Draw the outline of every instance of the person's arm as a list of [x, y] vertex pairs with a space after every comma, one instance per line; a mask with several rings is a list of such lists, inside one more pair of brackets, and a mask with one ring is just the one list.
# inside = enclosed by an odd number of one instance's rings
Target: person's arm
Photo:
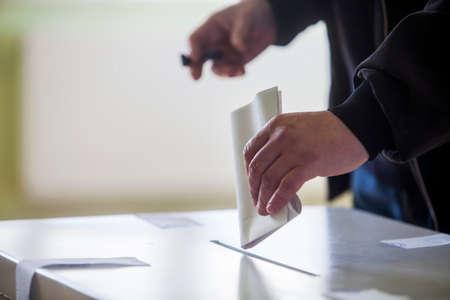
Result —
[[449, 1], [430, 1], [423, 11], [408, 16], [397, 26], [378, 49], [364, 62], [358, 67], [357, 88], [345, 103], [327, 112], [281, 114], [268, 123], [257, 135], [248, 142], [244, 150], [244, 154], [252, 196], [256, 201], [260, 214], [273, 214], [286, 205], [288, 201], [305, 182], [317, 176], [333, 176], [350, 172], [366, 162], [368, 158], [373, 158], [382, 150], [394, 150], [401, 160], [408, 160], [450, 141], [450, 82], [448, 72], [450, 68], [450, 47], [446, 40], [450, 34]]
[[271, 6], [277, 29], [277, 39], [274, 45], [285, 45], [294, 39], [296, 35], [302, 31], [307, 27], [321, 20], [323, 20], [328, 0], [268, 0], [270, 6]]
[[450, 56], [450, 1], [429, 1], [424, 10], [407, 16], [398, 24], [375, 52], [357, 68], [355, 81], [360, 87], [344, 104], [330, 110], [345, 123], [360, 140], [373, 159], [381, 150], [398, 160], [405, 161], [416, 157], [450, 141]]

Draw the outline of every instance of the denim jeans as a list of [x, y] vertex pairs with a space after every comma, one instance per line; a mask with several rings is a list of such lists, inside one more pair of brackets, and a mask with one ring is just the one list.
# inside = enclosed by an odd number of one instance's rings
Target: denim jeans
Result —
[[393, 219], [410, 223], [424, 227], [433, 228], [431, 220], [425, 203], [412, 177], [402, 170], [401, 175], [397, 172], [393, 178], [388, 178], [393, 174], [392, 170], [386, 170], [386, 174], [383, 178], [383, 169], [397, 167], [388, 165], [390, 164], [385, 162], [380, 163], [380, 158], [371, 162], [368, 162], [352, 173], [351, 180], [351, 186], [353, 193], [355, 208], [370, 212]]

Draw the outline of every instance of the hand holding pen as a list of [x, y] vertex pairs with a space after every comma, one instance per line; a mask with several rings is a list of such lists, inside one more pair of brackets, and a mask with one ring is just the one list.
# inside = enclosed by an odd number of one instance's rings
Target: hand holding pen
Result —
[[245, 65], [275, 41], [276, 37], [276, 28], [270, 5], [264, 0], [248, 0], [239, 3], [217, 13], [212, 16], [196, 30], [192, 34], [189, 40], [191, 48], [191, 54], [182, 56], [183, 65], [190, 67], [192, 77], [196, 80], [201, 77], [203, 65], [208, 59], [212, 60], [212, 69], [214, 73], [220, 76], [233, 77], [245, 74]]

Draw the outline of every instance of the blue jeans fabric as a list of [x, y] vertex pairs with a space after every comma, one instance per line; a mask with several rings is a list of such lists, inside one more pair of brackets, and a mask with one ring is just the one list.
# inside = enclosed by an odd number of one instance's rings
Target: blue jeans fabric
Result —
[[[351, 186], [353, 193], [353, 198], [355, 208], [370, 212], [393, 219], [429, 228], [433, 228], [426, 205], [415, 182], [405, 165], [405, 171], [400, 174], [392, 174], [389, 169], [389, 162], [385, 162], [379, 163], [381, 158], [377, 158], [378, 162], [372, 161], [365, 164], [353, 172], [351, 178]], [[390, 175], [395, 175], [394, 179], [390, 178]], [[400, 182], [397, 178], [401, 178]]]

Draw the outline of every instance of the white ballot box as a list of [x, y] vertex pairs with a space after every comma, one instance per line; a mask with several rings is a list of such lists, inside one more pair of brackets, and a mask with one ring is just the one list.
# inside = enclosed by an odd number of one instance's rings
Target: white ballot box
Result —
[[[294, 219], [246, 253], [237, 252], [240, 248], [237, 212], [233, 210], [156, 214], [123, 215], [6, 221], [0, 222], [0, 299], [15, 299], [15, 282], [17, 265], [24, 266], [25, 259], [39, 265], [44, 260], [78, 262], [86, 258], [92, 262], [120, 259], [123, 265], [65, 265], [36, 269], [30, 288], [31, 299], [250, 299], [358, 299], [431, 299], [448, 299], [450, 295], [450, 245], [435, 246], [422, 243], [420, 248], [407, 249], [380, 241], [429, 236], [435, 232], [355, 210], [305, 206], [301, 217]], [[209, 241], [218, 240], [219, 244]]]

